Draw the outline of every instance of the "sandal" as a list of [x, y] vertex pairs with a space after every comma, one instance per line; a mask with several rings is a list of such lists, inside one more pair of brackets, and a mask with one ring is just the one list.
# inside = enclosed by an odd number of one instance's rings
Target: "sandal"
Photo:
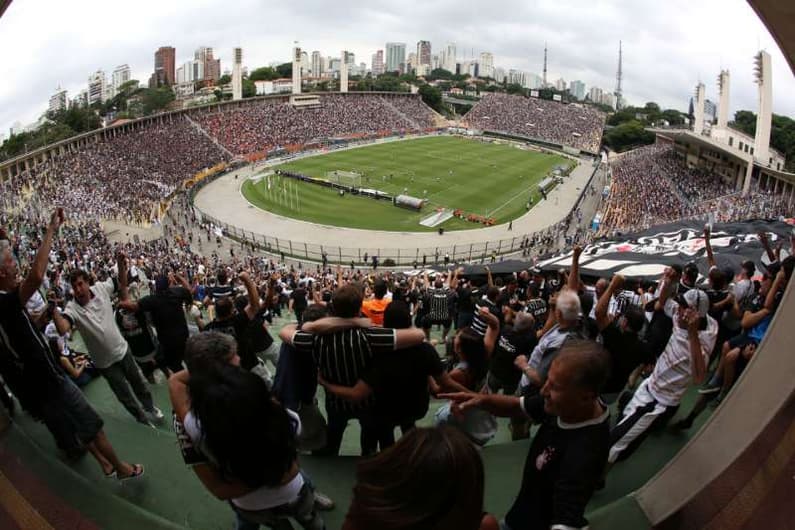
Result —
[[111, 468], [111, 471], [106, 473], [104, 473], [104, 477], [109, 479], [110, 478], [116, 478], [117, 474], [117, 472], [115, 468]]
[[133, 471], [130, 475], [124, 476], [117, 475], [118, 480], [121, 482], [138, 478], [144, 475], [144, 466], [140, 464], [135, 464], [131, 467], [133, 467]]

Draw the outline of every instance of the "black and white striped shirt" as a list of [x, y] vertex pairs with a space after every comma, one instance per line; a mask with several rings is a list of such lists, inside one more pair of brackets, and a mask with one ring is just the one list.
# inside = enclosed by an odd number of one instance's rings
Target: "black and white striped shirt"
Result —
[[[376, 328], [354, 328], [323, 335], [316, 335], [298, 330], [293, 337], [293, 344], [297, 351], [312, 354], [320, 374], [330, 383], [353, 387], [369, 367], [374, 356], [395, 350], [396, 337], [394, 329]], [[330, 393], [326, 393], [326, 405], [329, 409], [352, 412], [370, 407], [372, 403], [372, 397], [355, 404], [339, 398]]]

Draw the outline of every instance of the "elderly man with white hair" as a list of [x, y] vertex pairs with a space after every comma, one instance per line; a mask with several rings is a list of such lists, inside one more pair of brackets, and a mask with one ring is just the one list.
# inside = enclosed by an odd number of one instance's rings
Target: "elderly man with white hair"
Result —
[[554, 313], [555, 324], [543, 335], [529, 357], [521, 355], [516, 358], [515, 365], [524, 372], [519, 386], [524, 394], [528, 388], [540, 389], [546, 380], [550, 365], [565, 342], [571, 338], [583, 339], [581, 320], [581, 307], [579, 297], [575, 291], [567, 287], [549, 299], [550, 308]]

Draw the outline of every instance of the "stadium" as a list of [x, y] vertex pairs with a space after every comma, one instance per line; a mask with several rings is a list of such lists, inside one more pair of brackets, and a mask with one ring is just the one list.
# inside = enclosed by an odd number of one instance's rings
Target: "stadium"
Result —
[[[795, 251], [795, 174], [786, 171], [786, 156], [770, 145], [772, 106], [771, 55], [760, 50], [752, 75], [758, 90], [756, 135], [745, 134], [729, 124], [729, 72], [718, 75], [720, 106], [714, 125], [704, 117], [705, 85], [696, 85], [694, 121], [685, 127], [653, 126], [654, 143], [616, 154], [604, 146], [607, 113], [593, 106], [497, 92], [485, 94], [461, 117], [451, 120], [428, 107], [419, 93], [347, 91], [347, 67], [339, 92], [302, 92], [300, 49], [294, 49], [291, 94], [250, 97], [155, 114], [78, 135], [0, 162], [0, 370], [0, 528], [226, 528], [233, 520], [290, 528], [287, 517], [307, 528], [376, 527], [379, 518], [365, 519], [368, 503], [383, 500], [364, 487], [367, 462], [379, 462], [385, 492], [441, 461], [391, 460], [420, 436], [460, 436], [467, 445], [436, 489], [455, 491], [436, 507], [441, 525], [404, 523], [394, 528], [480, 528], [516, 514], [529, 474], [542, 481], [556, 455], [555, 439], [533, 459], [543, 434], [613, 423], [596, 474], [586, 464], [568, 470], [584, 500], [572, 522], [546, 528], [787, 528], [792, 525], [791, 482], [795, 469], [795, 359], [791, 354], [795, 297], [789, 283]], [[292, 498], [309, 490], [312, 516], [273, 514], [273, 507], [295, 510], [296, 500], [253, 509], [240, 502], [264, 483], [227, 493], [241, 467], [222, 468], [209, 448], [226, 429], [231, 453], [251, 451], [250, 436], [293, 456], [267, 488], [270, 493], [298, 483]], [[379, 379], [376, 350], [394, 349], [414, 336], [446, 374], [421, 372], [424, 409], [406, 427], [378, 406], [399, 401], [382, 389], [415, 375], [395, 362]], [[547, 380], [579, 365], [574, 350], [610, 365], [588, 404], [600, 412], [577, 423], [550, 416]], [[495, 395], [532, 416], [525, 403], [542, 394], [543, 426], [524, 429], [490, 408], [486, 427], [455, 420], [453, 390], [467, 396]], [[68, 349], [94, 356], [95, 378], [80, 385], [83, 418], [36, 407], [79, 398], [53, 397], [44, 384], [75, 375], [57, 355]], [[153, 335], [149, 356], [136, 356], [122, 374], [103, 362], [102, 344], [117, 327], [132, 360], [128, 318]], [[750, 1], [795, 69], [795, 20], [770, 1]], [[246, 383], [266, 395], [266, 428], [231, 429], [243, 420], [227, 405]], [[208, 329], [230, 335], [232, 368], [196, 348]], [[482, 470], [474, 523], [450, 516], [463, 496], [476, 469]], [[610, 337], [608, 328], [630, 333], [632, 315], [640, 315], [639, 341], [649, 356], [621, 360], [637, 343]], [[329, 330], [304, 316], [313, 311], [350, 320], [363, 315], [372, 320]], [[382, 291], [407, 306], [406, 326], [389, 326]], [[204, 421], [187, 415], [215, 410], [220, 429], [191, 440]], [[544, 370], [534, 357], [555, 333], [561, 336]], [[107, 304], [109, 321], [98, 325], [86, 316], [94, 301]], [[96, 417], [104, 446], [81, 431], [86, 415]], [[303, 426], [273, 443], [272, 431], [296, 417]], [[355, 336], [365, 347], [325, 342], [323, 337]], [[60, 363], [58, 369], [27, 352], [40, 347]], [[360, 294], [354, 315], [341, 310], [352, 289]], [[93, 286], [87, 303], [80, 302], [81, 273]], [[375, 406], [368, 397], [345, 398], [363, 385], [375, 394]], [[240, 383], [224, 393], [210, 387], [210, 380]], [[614, 392], [603, 389], [616, 371], [624, 377]], [[311, 439], [312, 420], [322, 425], [320, 441]], [[460, 345], [480, 325], [471, 350]], [[222, 469], [209, 478], [193, 466]], [[676, 329], [687, 310], [698, 318]], [[519, 344], [533, 344], [520, 364]], [[563, 336], [576, 326], [575, 347]]]

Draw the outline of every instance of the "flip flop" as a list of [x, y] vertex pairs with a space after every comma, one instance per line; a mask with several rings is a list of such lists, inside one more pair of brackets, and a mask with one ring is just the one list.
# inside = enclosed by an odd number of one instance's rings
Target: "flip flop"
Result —
[[129, 480], [136, 479], [144, 475], [144, 466], [140, 464], [133, 464], [133, 472], [129, 475], [122, 477], [117, 474], [117, 477], [120, 482], [123, 482]]
[[104, 473], [105, 478], [114, 478], [117, 476], [117, 472], [115, 468], [112, 468], [110, 472], [106, 473]]

